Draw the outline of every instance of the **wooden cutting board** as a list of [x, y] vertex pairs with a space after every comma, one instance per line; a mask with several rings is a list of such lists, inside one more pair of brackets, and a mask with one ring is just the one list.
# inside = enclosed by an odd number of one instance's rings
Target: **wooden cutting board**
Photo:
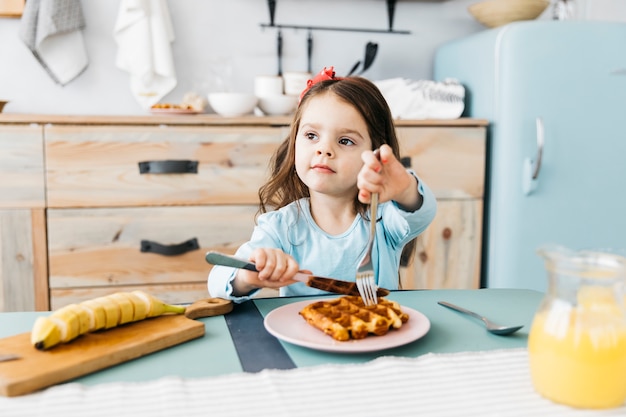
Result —
[[83, 335], [69, 343], [58, 345], [46, 351], [38, 351], [30, 344], [30, 332], [0, 339], [0, 354], [16, 354], [22, 358], [0, 363], [0, 395], [15, 396], [26, 394], [55, 384], [63, 382], [173, 346], [203, 336], [205, 332], [204, 322], [192, 320], [182, 315], [166, 315], [128, 324], [108, 330]]

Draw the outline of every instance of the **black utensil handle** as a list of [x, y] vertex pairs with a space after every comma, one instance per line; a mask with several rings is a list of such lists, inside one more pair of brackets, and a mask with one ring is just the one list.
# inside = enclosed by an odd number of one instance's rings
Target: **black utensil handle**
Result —
[[368, 42], [366, 46], [366, 51], [362, 69], [360, 73], [361, 74], [362, 74], [367, 70], [370, 68], [374, 61], [377, 53], [378, 48], [378, 44], [373, 42]]
[[361, 63], [361, 61], [357, 61], [347, 74], [346, 77], [348, 77], [352, 75], [356, 71], [358, 67]]
[[146, 240], [141, 240], [141, 252], [145, 252], [154, 253], [166, 256], [175, 256], [183, 254], [200, 248], [197, 238], [193, 238], [179, 244], [168, 245], [164, 245], [157, 242]]
[[307, 70], [310, 74], [312, 71], [312, 58], [313, 42], [312, 33], [313, 32], [309, 31], [307, 37]]
[[396, 4], [396, 0], [388, 0], [386, 1], [387, 5], [388, 19], [389, 31], [391, 32], [393, 29], [395, 10]]
[[191, 173], [196, 174], [198, 171], [198, 161], [190, 160], [158, 160], [156, 161], [144, 161], [138, 163], [140, 174], [160, 174], [183, 173]]
[[283, 44], [282, 34], [280, 30], [278, 30], [277, 37], [277, 48], [278, 68], [278, 76], [282, 76], [283, 75], [282, 66], [282, 42]]
[[274, 0], [268, 0], [269, 15], [270, 21], [270, 26], [274, 26], [274, 22], [276, 5], [276, 1]]
[[208, 263], [215, 265], [219, 265], [242, 269], [244, 269], [255, 272], [258, 272], [255, 265], [251, 262], [228, 255], [213, 251], [206, 252], [205, 258]]

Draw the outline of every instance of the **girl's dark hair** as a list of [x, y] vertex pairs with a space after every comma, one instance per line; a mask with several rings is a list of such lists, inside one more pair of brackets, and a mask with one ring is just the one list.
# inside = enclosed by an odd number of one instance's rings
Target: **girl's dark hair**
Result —
[[[304, 95], [295, 113], [289, 135], [280, 145], [270, 160], [271, 171], [269, 180], [259, 189], [260, 204], [259, 209], [260, 213], [281, 208], [297, 200], [310, 197], [308, 188], [300, 179], [295, 171], [295, 143], [303, 112], [306, 108], [309, 101], [318, 96], [326, 94], [333, 94], [340, 99], [353, 106], [365, 121], [372, 144], [372, 150], [376, 149], [385, 143], [391, 147], [396, 158], [400, 159], [399, 143], [397, 138], [392, 116], [387, 103], [380, 91], [374, 83], [362, 77], [357, 76], [320, 81], [313, 85]], [[358, 193], [354, 193], [354, 209], [364, 217], [368, 206], [358, 201]], [[406, 258], [405, 254], [412, 254], [415, 244], [415, 239], [405, 245], [402, 258]]]

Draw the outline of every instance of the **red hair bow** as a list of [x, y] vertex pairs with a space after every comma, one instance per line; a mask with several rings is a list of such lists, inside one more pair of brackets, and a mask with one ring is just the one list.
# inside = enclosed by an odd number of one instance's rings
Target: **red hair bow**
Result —
[[308, 79], [306, 88], [302, 92], [300, 96], [300, 101], [308, 90], [315, 84], [321, 81], [330, 80], [339, 80], [343, 78], [335, 77], [334, 65], [329, 67], [325, 67], [312, 79]]

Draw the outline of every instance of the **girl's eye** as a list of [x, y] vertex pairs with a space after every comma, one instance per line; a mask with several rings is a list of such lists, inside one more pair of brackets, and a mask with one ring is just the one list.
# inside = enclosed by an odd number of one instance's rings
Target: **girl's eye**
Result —
[[355, 144], [351, 139], [347, 138], [342, 138], [338, 140], [341, 145], [344, 145], [351, 146]]
[[314, 133], [308, 132], [304, 135], [307, 139], [311, 140], [315, 140], [317, 137], [318, 136]]

